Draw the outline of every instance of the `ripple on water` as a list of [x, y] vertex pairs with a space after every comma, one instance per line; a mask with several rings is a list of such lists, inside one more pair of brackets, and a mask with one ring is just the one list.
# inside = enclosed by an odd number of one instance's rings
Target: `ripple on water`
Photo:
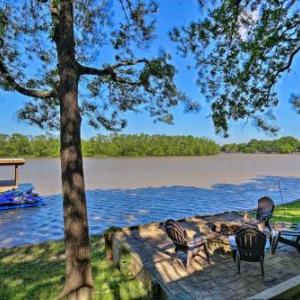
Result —
[[[183, 186], [172, 186], [152, 188], [98, 190], [87, 191], [87, 197], [90, 233], [99, 234], [112, 225], [120, 227], [164, 220], [168, 218], [180, 218], [193, 215], [217, 213], [227, 210], [244, 210], [256, 207], [258, 198], [264, 195], [268, 195], [277, 203], [281, 203], [280, 194], [278, 188], [278, 180], [281, 180], [282, 193], [285, 203], [299, 198], [300, 192], [300, 178], [267, 176], [259, 177], [252, 181], [240, 184], [217, 184], [209, 188], [202, 188]], [[63, 238], [63, 224], [62, 199], [61, 195], [53, 195], [45, 197], [46, 205], [41, 207], [37, 207], [0, 212], [0, 224], [1, 236], [0, 247], [6, 247], [43, 242], [49, 240], [59, 239]]]

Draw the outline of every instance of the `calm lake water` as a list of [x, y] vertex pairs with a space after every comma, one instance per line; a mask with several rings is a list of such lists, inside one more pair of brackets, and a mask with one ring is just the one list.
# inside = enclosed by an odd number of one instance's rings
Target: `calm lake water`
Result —
[[[119, 226], [124, 226], [195, 215], [221, 212], [227, 210], [243, 210], [254, 208], [259, 197], [266, 195], [272, 197], [276, 203], [281, 203], [279, 188], [280, 181], [284, 203], [300, 198], [300, 155], [272, 155], [222, 154], [217, 156], [195, 157], [135, 158], [101, 158], [97, 159], [89, 158], [85, 159], [85, 172], [90, 230], [91, 234], [99, 234], [112, 225]], [[33, 159], [27, 161], [26, 165], [20, 168], [21, 185], [32, 184], [38, 193], [43, 195], [47, 204], [41, 207], [4, 211], [0, 212], [0, 247], [7, 247], [25, 244], [37, 243], [63, 237], [62, 212], [62, 204], [59, 159]], [[13, 176], [12, 169], [2, 168], [0, 172], [0, 180]]]

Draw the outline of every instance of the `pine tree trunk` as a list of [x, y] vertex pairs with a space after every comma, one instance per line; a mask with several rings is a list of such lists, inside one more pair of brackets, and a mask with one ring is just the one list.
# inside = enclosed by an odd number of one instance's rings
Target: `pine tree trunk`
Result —
[[93, 287], [93, 282], [90, 261], [90, 253], [87, 212], [85, 193], [83, 167], [81, 148], [81, 120], [78, 102], [78, 87], [79, 75], [75, 58], [75, 45], [73, 31], [73, 8], [71, 0], [60, 1], [59, 18], [59, 29], [56, 33], [56, 40], [59, 64], [60, 83], [59, 88], [60, 112], [61, 165], [64, 219], [65, 248], [66, 264], [66, 280], [64, 289], [60, 296], [78, 300], [87, 299], [91, 298]]
[[[66, 282], [64, 290], [64, 294], [70, 295], [74, 292], [79, 295], [73, 299], [84, 299], [82, 292], [86, 292], [90, 293], [89, 289], [92, 289], [93, 285], [90, 263], [90, 254], [87, 213], [84, 182], [81, 148], [80, 141], [80, 119], [77, 102], [77, 92], [73, 90], [63, 94], [61, 104], [61, 160], [62, 176], [63, 198], [64, 220], [65, 242], [66, 268]], [[79, 291], [83, 289], [86, 291]]]

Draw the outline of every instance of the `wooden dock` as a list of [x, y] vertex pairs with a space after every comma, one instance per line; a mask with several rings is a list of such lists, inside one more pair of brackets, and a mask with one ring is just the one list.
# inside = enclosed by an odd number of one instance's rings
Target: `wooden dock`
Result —
[[4, 180], [0, 181], [0, 192], [4, 192], [13, 189], [18, 188], [19, 180], [19, 176], [18, 167], [25, 164], [25, 160], [22, 158], [13, 158], [1, 159], [0, 157], [0, 167], [3, 166], [14, 166], [14, 178], [12, 179]]

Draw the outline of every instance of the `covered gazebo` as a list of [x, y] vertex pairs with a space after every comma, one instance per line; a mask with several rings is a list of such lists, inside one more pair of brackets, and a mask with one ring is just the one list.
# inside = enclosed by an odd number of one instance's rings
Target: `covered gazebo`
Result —
[[19, 179], [18, 168], [20, 165], [24, 165], [25, 164], [25, 160], [22, 158], [9, 158], [1, 159], [0, 157], [0, 167], [3, 166], [14, 166], [14, 179], [2, 180], [0, 180], [0, 192], [4, 192], [13, 189], [18, 188]]

